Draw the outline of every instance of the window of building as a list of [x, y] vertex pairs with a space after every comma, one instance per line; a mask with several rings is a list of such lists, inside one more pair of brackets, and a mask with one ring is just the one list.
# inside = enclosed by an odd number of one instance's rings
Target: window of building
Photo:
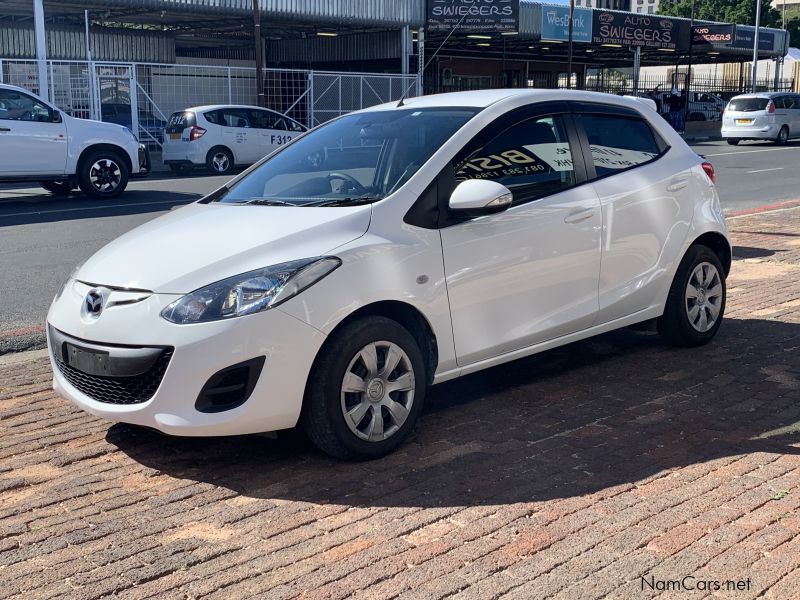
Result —
[[659, 146], [650, 127], [642, 119], [605, 115], [590, 115], [578, 116], [583, 126], [590, 145], [595, 170], [598, 177], [620, 172], [655, 160], [660, 154]]

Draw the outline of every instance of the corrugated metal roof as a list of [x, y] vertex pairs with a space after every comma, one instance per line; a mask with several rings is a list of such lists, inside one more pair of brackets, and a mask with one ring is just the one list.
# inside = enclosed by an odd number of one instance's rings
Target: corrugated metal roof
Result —
[[[405, 25], [418, 26], [424, 24], [425, 16], [425, 0], [259, 0], [264, 19], [295, 20], [309, 22], [325, 22], [329, 24], [366, 25]], [[96, 6], [104, 9], [123, 8], [237, 16], [252, 14], [252, 0], [81, 0], [88, 7]]]
[[298, 65], [306, 63], [311, 64], [318, 62], [360, 61], [396, 58], [401, 55], [401, 32], [367, 32], [358, 34], [342, 35], [334, 38], [324, 37], [314, 37], [305, 39], [270, 41], [267, 45], [269, 62], [278, 64], [291, 63]]

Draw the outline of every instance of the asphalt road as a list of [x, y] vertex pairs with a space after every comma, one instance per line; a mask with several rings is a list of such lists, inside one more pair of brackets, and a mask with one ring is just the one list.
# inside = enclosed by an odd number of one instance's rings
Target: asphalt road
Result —
[[[80, 195], [58, 200], [38, 188], [0, 186], [0, 353], [42, 346], [42, 323], [53, 296], [72, 269], [109, 241], [123, 233], [177, 206], [190, 202], [225, 183], [225, 178], [197, 176], [182, 178], [155, 176], [149, 179], [132, 181], [123, 197], [105, 202], [89, 200]], [[719, 142], [704, 142], [693, 146], [698, 153], [704, 155], [715, 165], [723, 208], [728, 212], [736, 212], [800, 198], [800, 141], [780, 148], [768, 143], [743, 143], [736, 147]]]

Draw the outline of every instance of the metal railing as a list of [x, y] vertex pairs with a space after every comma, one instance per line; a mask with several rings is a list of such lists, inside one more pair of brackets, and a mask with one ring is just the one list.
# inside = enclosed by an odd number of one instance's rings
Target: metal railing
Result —
[[[113, 122], [130, 127], [142, 142], [154, 146], [161, 145], [163, 127], [171, 114], [189, 107], [213, 104], [239, 104], [254, 105], [257, 101], [255, 68], [199, 65], [86, 61], [47, 61], [48, 79], [48, 96], [54, 104], [72, 116]], [[416, 91], [416, 76], [284, 69], [265, 69], [264, 86], [266, 106], [311, 127], [351, 111], [398, 99], [404, 94], [412, 97]], [[40, 93], [36, 60], [0, 59], [0, 82], [19, 86]]]

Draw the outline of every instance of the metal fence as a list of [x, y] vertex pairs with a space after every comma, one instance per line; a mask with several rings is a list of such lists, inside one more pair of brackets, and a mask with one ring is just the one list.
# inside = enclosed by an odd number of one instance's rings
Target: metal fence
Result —
[[[211, 104], [257, 104], [256, 72], [254, 68], [193, 65], [83, 61], [47, 61], [48, 83], [48, 98], [71, 116], [114, 122], [128, 127], [138, 134], [139, 140], [152, 146], [160, 145], [163, 127], [171, 114], [189, 107]], [[402, 75], [279, 69], [264, 69], [264, 90], [266, 106], [311, 127], [351, 111], [398, 99], [404, 94], [412, 97], [416, 91], [416, 75]], [[0, 82], [19, 86], [40, 94], [36, 60], [0, 59]]]

